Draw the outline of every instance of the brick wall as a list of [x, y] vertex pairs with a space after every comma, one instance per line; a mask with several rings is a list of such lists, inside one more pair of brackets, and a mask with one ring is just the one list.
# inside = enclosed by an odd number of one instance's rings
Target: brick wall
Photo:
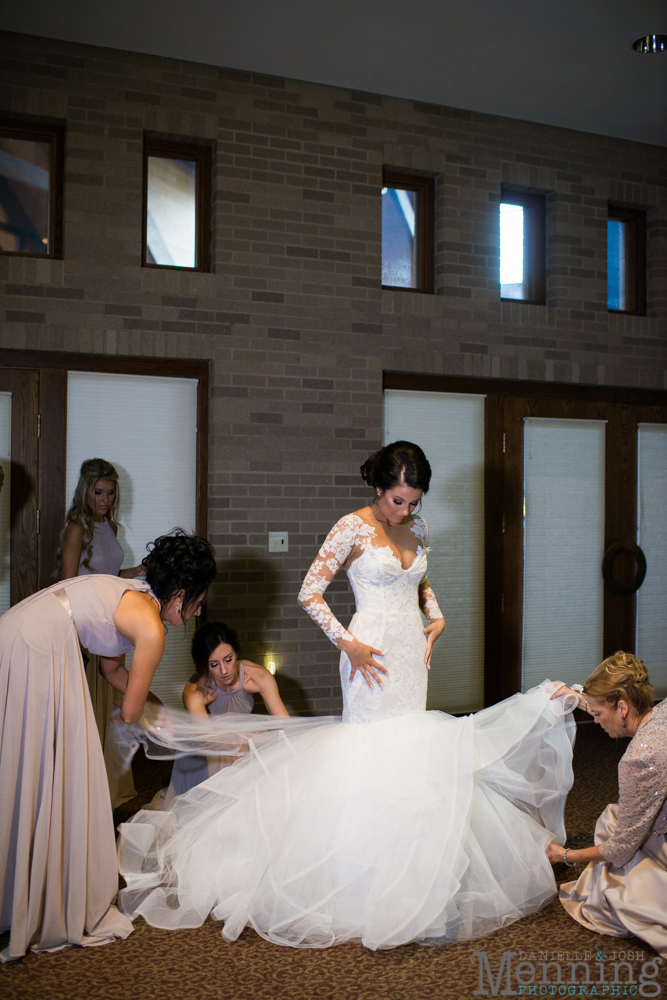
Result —
[[[295, 604], [299, 583], [326, 530], [340, 515], [363, 504], [366, 493], [355, 470], [381, 439], [382, 369], [667, 388], [667, 161], [662, 148], [519, 121], [209, 66], [3, 33], [0, 111], [67, 123], [63, 261], [0, 257], [5, 297], [0, 347], [212, 359], [209, 528], [222, 568], [212, 593], [212, 612], [240, 628], [248, 655], [276, 659], [288, 701], [304, 710], [338, 711], [337, 653]], [[142, 142], [145, 131], [156, 137], [209, 140], [214, 143], [212, 274], [141, 269]], [[380, 290], [380, 185], [382, 165], [436, 176], [436, 295]], [[499, 302], [497, 206], [503, 182], [548, 193], [546, 307]], [[606, 313], [606, 217], [608, 200], [646, 208], [648, 225], [648, 315], [641, 318]], [[265, 541], [268, 530], [290, 531], [290, 554], [269, 557]], [[344, 578], [331, 587], [333, 606], [345, 616], [351, 599]]]

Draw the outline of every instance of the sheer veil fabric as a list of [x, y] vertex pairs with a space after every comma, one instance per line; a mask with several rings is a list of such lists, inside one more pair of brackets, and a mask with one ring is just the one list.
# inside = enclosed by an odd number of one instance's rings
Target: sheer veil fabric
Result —
[[[117, 751], [121, 759], [140, 739], [151, 756], [178, 756], [184, 753], [237, 753], [238, 761], [174, 800], [169, 812], [142, 811], [120, 828], [119, 865], [128, 885], [119, 898], [122, 911], [164, 928], [198, 927], [209, 915], [224, 922], [222, 937], [231, 942], [249, 925], [267, 940], [283, 946], [321, 948], [355, 940], [374, 950], [416, 941], [440, 945], [484, 935], [542, 907], [557, 891], [545, 850], [549, 840], [564, 841], [563, 806], [572, 781], [571, 758], [574, 724], [562, 699], [549, 701], [555, 686], [551, 681], [465, 719], [425, 710], [427, 672], [423, 661], [425, 644], [418, 596], [426, 575], [427, 549], [423, 537], [412, 565], [405, 570], [389, 548], [370, 544], [347, 566], [358, 609], [349, 627], [354, 636], [383, 650], [388, 674], [384, 689], [368, 689], [359, 674], [350, 684], [348, 658], [342, 655], [343, 718], [289, 719], [231, 715], [199, 722], [176, 712], [168, 729], [114, 726]], [[320, 555], [332, 576], [362, 530], [350, 515], [335, 526]]]

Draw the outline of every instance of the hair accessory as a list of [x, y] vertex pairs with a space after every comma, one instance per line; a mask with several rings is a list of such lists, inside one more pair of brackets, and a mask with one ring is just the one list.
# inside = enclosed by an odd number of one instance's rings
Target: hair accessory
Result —
[[583, 693], [583, 686], [578, 683], [574, 683], [576, 684], [571, 684], [570, 686], [572, 690], [578, 693]]

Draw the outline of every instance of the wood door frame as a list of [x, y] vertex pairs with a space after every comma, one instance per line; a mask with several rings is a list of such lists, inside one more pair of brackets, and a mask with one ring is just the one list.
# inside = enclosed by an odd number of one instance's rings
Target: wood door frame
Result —
[[39, 377], [39, 412], [41, 416], [41, 436], [39, 440], [39, 509], [41, 513], [41, 528], [38, 538], [36, 565], [37, 581], [31, 592], [53, 584], [52, 572], [61, 531], [65, 523], [67, 504], [65, 479], [66, 471], [67, 371], [197, 379], [196, 533], [207, 536], [208, 458], [208, 434], [209, 360], [172, 359], [41, 351], [0, 350], [0, 369], [34, 369]]
[[[485, 705], [494, 703], [520, 690], [521, 673], [522, 571], [522, 550], [517, 533], [517, 512], [522, 510], [523, 449], [508, 439], [509, 400], [521, 398], [532, 401], [534, 415], [548, 415], [557, 401], [573, 413], [584, 411], [599, 414], [598, 419], [607, 419], [605, 489], [606, 498], [605, 549], [619, 538], [633, 538], [636, 532], [636, 491], [632, 485], [636, 478], [636, 427], [638, 422], [667, 422], [667, 391], [602, 386], [384, 371], [383, 389], [429, 392], [465, 393], [485, 395], [485, 475], [484, 479], [485, 523]], [[636, 599], [618, 597], [604, 587], [604, 655], [624, 646], [619, 640], [633, 634]]]
[[0, 370], [0, 391], [12, 393], [11, 431], [10, 568], [10, 602], [12, 606], [29, 596], [38, 588], [38, 492], [39, 470], [38, 413], [39, 382], [37, 373], [33, 370], [22, 368]]

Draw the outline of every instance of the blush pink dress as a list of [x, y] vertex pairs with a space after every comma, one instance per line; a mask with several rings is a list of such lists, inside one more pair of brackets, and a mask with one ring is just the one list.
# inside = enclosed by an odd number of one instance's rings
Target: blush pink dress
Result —
[[69, 945], [100, 945], [130, 935], [131, 922], [112, 905], [118, 890], [115, 840], [105, 766], [81, 653], [81, 645], [100, 655], [121, 655], [133, 647], [117, 630], [112, 619], [122, 596], [128, 589], [149, 592], [148, 584], [107, 575], [87, 575], [60, 582], [22, 601], [0, 618], [0, 918], [0, 932], [11, 928], [10, 942], [0, 958], [10, 962], [29, 951], [54, 951]]

